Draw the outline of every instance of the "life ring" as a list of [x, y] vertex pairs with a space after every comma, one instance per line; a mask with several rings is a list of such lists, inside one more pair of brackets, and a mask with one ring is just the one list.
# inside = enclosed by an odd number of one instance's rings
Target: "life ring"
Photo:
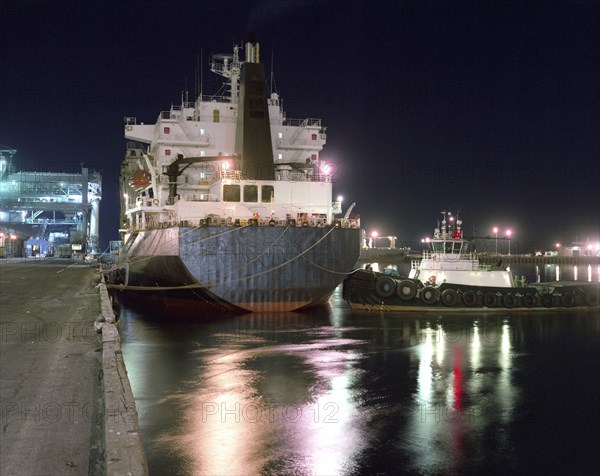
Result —
[[431, 275], [428, 280], [431, 285], [434, 286], [435, 286], [436, 282], [436, 277], [435, 275]]
[[469, 307], [474, 306], [476, 303], [477, 297], [476, 293], [472, 290], [467, 290], [462, 294], [462, 298], [463, 304]]
[[154, 199], [153, 202], [154, 205], [157, 206], [159, 205], [159, 201], [158, 199]]
[[551, 294], [547, 293], [542, 296], [542, 304], [546, 307], [551, 307], [555, 306], [556, 302], [555, 297]]
[[497, 298], [496, 294], [492, 293], [493, 292], [489, 292], [483, 295], [483, 303], [485, 307], [490, 307], [488, 308], [496, 307], [498, 302], [498, 298]]
[[375, 293], [382, 298], [387, 298], [393, 295], [396, 291], [396, 281], [388, 276], [381, 276], [376, 280], [375, 289]]
[[561, 305], [564, 307], [570, 307], [574, 306], [575, 302], [575, 296], [572, 294], [564, 294], [560, 296]]
[[127, 125], [126, 128], [127, 131], [132, 131], [133, 129], [134, 128], [130, 125]]
[[405, 301], [411, 300], [416, 296], [417, 292], [417, 288], [416, 284], [412, 281], [408, 280], [402, 280], [398, 285], [396, 291], [399, 298]]
[[427, 286], [420, 290], [420, 297], [423, 303], [429, 305], [434, 304], [438, 299], [439, 295], [439, 291], [431, 286]]
[[528, 308], [534, 307], [536, 303], [536, 297], [534, 294], [530, 293], [526, 293], [523, 297], [523, 305]]
[[512, 308], [516, 306], [517, 302], [516, 296], [512, 293], [506, 293], [502, 298], [502, 300], [504, 307], [508, 308]]
[[441, 300], [444, 305], [448, 306], [452, 306], [456, 304], [458, 297], [457, 293], [455, 289], [445, 289], [441, 294]]
[[591, 307], [598, 305], [599, 301], [599, 297], [597, 293], [593, 292], [586, 294], [585, 299], [587, 305]]

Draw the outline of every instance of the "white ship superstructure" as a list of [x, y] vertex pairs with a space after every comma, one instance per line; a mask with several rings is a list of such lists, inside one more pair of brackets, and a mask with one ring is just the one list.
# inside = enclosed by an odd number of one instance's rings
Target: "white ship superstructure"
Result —
[[507, 269], [493, 269], [488, 265], [482, 265], [474, 254], [469, 249], [472, 243], [463, 238], [462, 221], [444, 210], [442, 220], [434, 231], [433, 238], [425, 241], [431, 248], [423, 251], [422, 260], [413, 260], [409, 277], [411, 279], [418, 279], [424, 284], [439, 285], [443, 283], [484, 286], [507, 287], [513, 287], [513, 280], [512, 273]]
[[[158, 222], [197, 221], [209, 215], [235, 219], [248, 219], [257, 214], [262, 218], [312, 220], [317, 217], [330, 223], [334, 212], [339, 212], [340, 204], [331, 202], [331, 179], [329, 166], [321, 162], [319, 155], [326, 141], [326, 134], [319, 118], [287, 119], [279, 95], [273, 91], [267, 100], [275, 174], [270, 182], [242, 181], [243, 176], [253, 175], [257, 179], [267, 178], [265, 171], [254, 168], [239, 171], [239, 159], [236, 148], [236, 132], [238, 120], [239, 79], [242, 62], [239, 57], [240, 47], [234, 47], [233, 55], [216, 55], [210, 70], [224, 77], [228, 94], [221, 96], [200, 95], [194, 103], [182, 100], [181, 104], [160, 113], [155, 124], [138, 124], [135, 117], [125, 118], [125, 137], [130, 141], [122, 174], [132, 178], [123, 191], [125, 228], [143, 228], [154, 225]], [[183, 158], [180, 168], [185, 168], [177, 178], [177, 194], [170, 196], [167, 169], [177, 158]], [[257, 56], [257, 46], [249, 43], [245, 53], [250, 59]], [[239, 185], [240, 200], [227, 201], [229, 191], [235, 199]], [[149, 144], [145, 149], [138, 143]]]

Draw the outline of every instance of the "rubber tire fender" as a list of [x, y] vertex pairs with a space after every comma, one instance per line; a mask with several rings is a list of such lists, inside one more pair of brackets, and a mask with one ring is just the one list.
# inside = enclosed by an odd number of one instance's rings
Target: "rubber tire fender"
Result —
[[585, 301], [588, 306], [592, 307], [598, 305], [599, 301], [599, 297], [597, 293], [593, 292], [590, 293], [585, 295]]
[[575, 305], [575, 297], [573, 294], [567, 293], [569, 294], [565, 294], [561, 295], [560, 300], [561, 306], [566, 307], [571, 307]]
[[404, 301], [409, 301], [413, 299], [417, 294], [417, 288], [416, 284], [412, 281], [408, 280], [402, 280], [397, 286], [396, 292], [399, 298]]
[[476, 293], [472, 290], [466, 290], [462, 295], [462, 300], [464, 305], [470, 307], [475, 306], [477, 302], [477, 297]]
[[536, 295], [531, 293], [526, 293], [523, 297], [523, 305], [528, 308], [531, 308], [535, 306], [537, 299], [536, 300]]
[[483, 297], [483, 305], [486, 307], [493, 308], [491, 307], [496, 307], [498, 303], [498, 300], [497, 295], [491, 292], [487, 292]]
[[505, 308], [513, 308], [517, 305], [517, 300], [514, 294], [512, 293], [508, 293], [502, 296], [502, 302]]
[[453, 306], [457, 303], [458, 299], [458, 295], [455, 289], [449, 288], [444, 290], [441, 294], [441, 298], [440, 298], [442, 303], [447, 306]]
[[542, 304], [546, 307], [548, 308], [553, 307], [556, 305], [556, 301], [555, 297], [551, 294], [547, 293], [542, 296]]
[[420, 297], [423, 303], [429, 305], [434, 304], [438, 300], [439, 296], [439, 291], [433, 287], [429, 286], [426, 286], [420, 290]]
[[387, 298], [392, 296], [396, 291], [396, 281], [392, 278], [388, 276], [382, 276], [377, 278], [375, 286], [375, 291], [378, 296], [382, 298]]

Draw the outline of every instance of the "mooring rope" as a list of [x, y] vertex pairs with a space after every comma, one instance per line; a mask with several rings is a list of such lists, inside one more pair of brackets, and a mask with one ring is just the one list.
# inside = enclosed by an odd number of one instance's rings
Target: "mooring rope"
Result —
[[[130, 264], [138, 264], [151, 259], [155, 257], [151, 255], [144, 257], [134, 257], [129, 261], [123, 264], [119, 265], [112, 266], [109, 268], [100, 272], [107, 274], [111, 272], [126, 268]], [[245, 226], [235, 227], [229, 230], [203, 238], [194, 241], [189, 244], [194, 244], [209, 240], [210, 239], [217, 238], [236, 231], [249, 227], [251, 225], [243, 225]], [[201, 228], [201, 226], [196, 226], [185, 232], [171, 239], [165, 241], [164, 243], [167, 244], [173, 241], [178, 240], [183, 236], [197, 229]]]
[[332, 233], [335, 228], [332, 227], [329, 231], [313, 244], [303, 251], [286, 261], [269, 269], [251, 275], [228, 280], [225, 279], [207, 283], [196, 283], [187, 285], [171, 286], [129, 286], [113, 284], [107, 284], [107, 288], [122, 290], [151, 291], [163, 291], [186, 290], [191, 289], [212, 287], [221, 284], [230, 284], [254, 278], [274, 271], [285, 266], [306, 254]]

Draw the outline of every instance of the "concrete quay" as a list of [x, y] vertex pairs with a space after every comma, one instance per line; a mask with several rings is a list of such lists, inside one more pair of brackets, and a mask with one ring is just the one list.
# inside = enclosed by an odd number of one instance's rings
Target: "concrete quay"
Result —
[[[106, 289], [101, 285], [98, 270], [86, 264], [57, 260], [16, 260], [0, 260], [0, 474], [31, 475], [106, 475], [147, 474], [146, 459], [137, 429], [137, 415], [126, 372], [121, 356], [119, 336]], [[96, 320], [103, 320], [101, 335], [96, 332]]]

